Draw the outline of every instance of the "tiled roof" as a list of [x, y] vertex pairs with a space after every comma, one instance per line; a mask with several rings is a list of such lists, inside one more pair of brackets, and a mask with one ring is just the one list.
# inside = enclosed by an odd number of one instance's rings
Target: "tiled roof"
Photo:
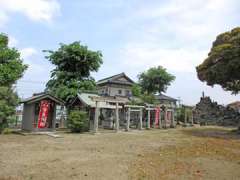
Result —
[[164, 100], [173, 101], [177, 101], [177, 99], [167, 96], [163, 94], [158, 94], [160, 95], [155, 95], [155, 98], [158, 100]]
[[48, 93], [43, 92], [43, 93], [34, 94], [33, 96], [22, 100], [21, 103], [28, 103], [28, 104], [36, 102], [46, 98], [48, 98], [56, 102], [57, 103], [62, 105], [66, 103], [62, 100]]
[[[89, 106], [93, 108], [96, 107], [96, 102], [91, 98], [94, 97], [105, 97], [107, 99], [108, 97], [110, 101], [113, 99], [115, 99], [123, 101], [129, 101], [129, 100], [125, 98], [126, 99], [124, 99], [120, 97], [103, 96], [97, 95], [99, 94], [87, 93], [78, 93], [78, 95], [77, 96], [80, 101], [87, 106]], [[99, 103], [99, 107], [104, 108], [115, 109], [115, 105], [110, 105], [108, 102], [104, 101], [100, 101]]]
[[[129, 78], [125, 73], [122, 73], [118, 74], [102, 79], [97, 82], [97, 85], [105, 84], [106, 83], [110, 83], [121, 84], [130, 85], [134, 84], [134, 81]], [[129, 81], [124, 82], [126, 81], [119, 81], [118, 78], [120, 78], [123, 77], [127, 79]]]

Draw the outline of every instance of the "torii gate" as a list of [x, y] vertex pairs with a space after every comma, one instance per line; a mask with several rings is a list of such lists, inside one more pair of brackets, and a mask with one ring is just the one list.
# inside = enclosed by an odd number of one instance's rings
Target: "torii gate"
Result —
[[127, 118], [126, 116], [127, 121], [126, 126], [126, 131], [129, 131], [130, 129], [130, 120], [131, 112], [139, 112], [140, 116], [139, 117], [139, 130], [142, 130], [142, 125], [143, 109], [145, 108], [144, 106], [132, 105], [125, 105], [124, 107], [128, 109], [127, 114]]
[[[150, 129], [150, 111], [153, 110], [155, 111], [155, 120], [153, 125], [154, 129], [157, 123], [160, 125], [158, 126], [161, 130], [161, 128], [167, 128], [167, 121], [169, 118], [169, 113], [171, 113], [170, 117], [171, 121], [170, 123], [170, 127], [174, 127], [174, 111], [173, 109], [161, 104], [160, 105], [146, 104], [146, 109], [148, 112], [147, 125], [147, 129]], [[164, 112], [164, 120], [162, 125], [161, 116], [161, 111]]]
[[99, 106], [99, 102], [103, 102], [114, 103], [116, 104], [115, 112], [116, 118], [116, 124], [115, 129], [117, 133], [119, 130], [119, 103], [127, 103], [123, 100], [117, 99], [114, 97], [91, 97], [92, 100], [95, 101], [96, 105], [95, 109], [94, 126], [93, 132], [96, 133], [98, 132], [98, 124], [99, 112], [99, 108], [102, 108], [100, 107]]
[[[153, 110], [158, 111], [159, 114], [155, 120], [154, 124], [156, 124], [156, 122], [159, 122], [159, 128], [167, 128], [167, 120], [170, 112], [171, 114], [171, 120], [170, 127], [174, 127], [174, 111], [173, 109], [163, 105], [161, 106], [162, 105], [155, 106], [157, 105], [152, 105], [148, 104], [147, 107], [143, 106], [131, 105], [125, 105], [124, 107], [128, 108], [127, 115], [126, 131], [129, 131], [130, 121], [130, 112], [136, 111], [140, 113], [139, 124], [139, 128], [141, 131], [142, 127], [142, 116], [144, 107], [148, 112], [147, 127], [147, 129], [150, 129], [150, 111]], [[103, 102], [114, 103], [116, 104], [115, 109], [116, 121], [115, 125], [116, 123], [115, 129], [117, 133], [119, 130], [119, 105], [120, 103], [124, 104], [127, 102], [126, 101], [112, 97], [91, 97], [92, 100], [95, 101], [96, 105], [95, 109], [94, 126], [93, 132], [96, 133], [98, 132], [98, 128], [99, 108], [99, 102]], [[161, 110], [161, 108], [164, 113], [164, 122], [162, 125], [160, 113]]]

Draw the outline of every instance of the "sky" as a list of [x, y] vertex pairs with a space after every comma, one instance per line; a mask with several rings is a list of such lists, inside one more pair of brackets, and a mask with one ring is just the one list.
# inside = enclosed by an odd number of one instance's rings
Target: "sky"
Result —
[[181, 99], [182, 103], [192, 105], [198, 102], [203, 91], [215, 101], [221, 104], [227, 104], [233, 101], [240, 100], [240, 96], [231, 95], [231, 93], [225, 91], [219, 86], [210, 87], [198, 80], [195, 68], [198, 65], [205, 59], [217, 35], [238, 26], [240, 21], [240, 0], [143, 0], [90, 0], [86, 1], [80, 0], [0, 0], [0, 32], [7, 34], [10, 40], [9, 46], [15, 47], [21, 52], [21, 56], [25, 64], [29, 65], [28, 69], [25, 73], [23, 78], [18, 81], [16, 88], [19, 95], [24, 98], [30, 96], [35, 92], [40, 92], [44, 90], [46, 82], [50, 79], [50, 72], [54, 67], [45, 57], [46, 54], [41, 50], [55, 50], [59, 47], [59, 43], [71, 43], [75, 41], [81, 41], [82, 45], [86, 45], [92, 50], [100, 50], [103, 55], [103, 64], [97, 72], [91, 74], [96, 80], [119, 73], [124, 72], [133, 80], [137, 81], [137, 75], [151, 67], [160, 65], [164, 67], [171, 73], [176, 76], [176, 79], [168, 89], [166, 94], [173, 97]]

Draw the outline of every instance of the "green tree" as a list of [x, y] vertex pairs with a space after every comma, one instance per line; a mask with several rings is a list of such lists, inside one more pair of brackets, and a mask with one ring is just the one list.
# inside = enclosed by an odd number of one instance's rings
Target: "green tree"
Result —
[[11, 119], [15, 112], [15, 107], [17, 106], [18, 102], [18, 97], [16, 93], [13, 88], [13, 84], [15, 84], [18, 79], [22, 77], [24, 72], [27, 68], [27, 66], [23, 64], [23, 63], [20, 57], [20, 53], [14, 48], [9, 48], [8, 45], [8, 36], [4, 34], [0, 34], [0, 131], [5, 127], [6, 127], [10, 119]]
[[15, 112], [15, 108], [18, 104], [18, 102], [19, 100], [17, 95], [11, 88], [3, 86], [0, 86], [0, 132], [5, 128], [7, 127], [9, 122], [13, 119], [13, 116]]
[[89, 50], [87, 46], [80, 45], [80, 42], [74, 42], [68, 45], [64, 44], [60, 44], [60, 48], [56, 51], [46, 50], [43, 51], [49, 53], [46, 57], [50, 62], [57, 67], [52, 71], [51, 75], [51, 79], [48, 81], [47, 85], [46, 90], [64, 100], [67, 102], [77, 95], [78, 90], [95, 90], [96, 86], [95, 81], [90, 75], [91, 72], [96, 72], [99, 68], [102, 63], [102, 55], [100, 51], [93, 51]]
[[142, 94], [140, 98], [141, 98], [141, 100], [145, 103], [153, 104], [157, 103], [155, 98], [153, 94], [149, 94], [145, 93], [143, 94]]
[[138, 79], [139, 77], [139, 83], [141, 87], [143, 92], [148, 94], [152, 94], [165, 92], [170, 84], [175, 80], [175, 76], [174, 76], [167, 72], [167, 70], [161, 66], [157, 66], [159, 67], [155, 67], [151, 68], [144, 72], [140, 74], [139, 73]]
[[240, 90], [240, 72], [239, 74], [240, 68], [240, 26], [228, 32], [223, 33], [217, 36], [216, 40], [214, 41], [211, 49], [209, 53], [207, 58], [203, 62], [203, 63], [196, 67], [198, 78], [202, 81], [208, 83], [206, 84], [212, 86], [215, 85], [220, 85], [224, 89], [230, 91], [236, 95]]
[[137, 85], [139, 84], [134, 84], [131, 89], [132, 93], [133, 96], [140, 97], [141, 95], [141, 86]]

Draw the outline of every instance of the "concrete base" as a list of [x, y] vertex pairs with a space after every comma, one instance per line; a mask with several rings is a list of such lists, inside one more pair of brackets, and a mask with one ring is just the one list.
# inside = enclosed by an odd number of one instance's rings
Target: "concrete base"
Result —
[[170, 125], [170, 128], [175, 128], [175, 126], [174, 125]]

